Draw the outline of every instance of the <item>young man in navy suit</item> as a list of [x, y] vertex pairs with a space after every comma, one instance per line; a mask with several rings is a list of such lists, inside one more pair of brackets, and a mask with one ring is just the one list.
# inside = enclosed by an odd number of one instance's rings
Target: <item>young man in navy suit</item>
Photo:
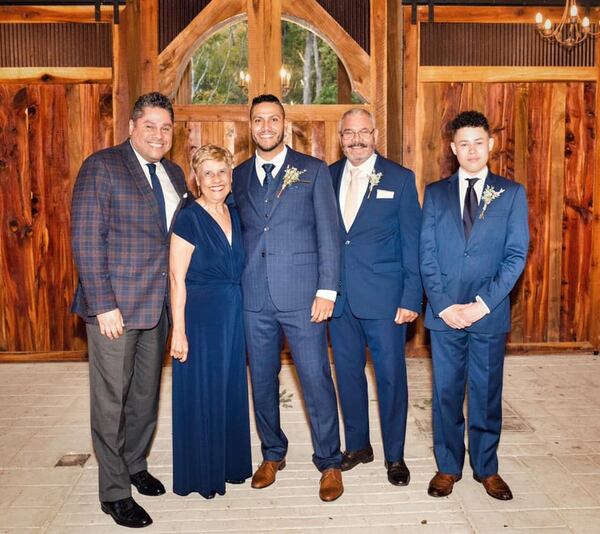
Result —
[[346, 448], [342, 462], [343, 471], [374, 459], [369, 437], [368, 399], [365, 372], [366, 358], [365, 345], [369, 346], [376, 377], [385, 460], [389, 482], [395, 485], [407, 485], [411, 476], [404, 460], [404, 448], [408, 401], [407, 380], [404, 349], [408, 323], [416, 319], [422, 307], [422, 289], [419, 272], [419, 235], [421, 216], [413, 172], [375, 153], [377, 133], [372, 115], [364, 109], [354, 108], [343, 114], [340, 123], [340, 141], [345, 157], [330, 167], [339, 208], [339, 238], [341, 245], [341, 283], [330, 329], [338, 387], [344, 421]]
[[314, 451], [313, 462], [322, 474], [318, 496], [325, 501], [333, 501], [343, 494], [337, 402], [329, 364], [326, 336], [326, 322], [333, 310], [339, 278], [339, 244], [337, 238], [337, 214], [329, 170], [323, 161], [295, 151], [284, 144], [285, 114], [280, 102], [274, 95], [261, 95], [253, 99], [250, 111], [250, 130], [256, 149], [255, 155], [238, 166], [233, 172], [233, 194], [240, 217], [247, 260], [241, 280], [244, 300], [244, 319], [257, 427], [262, 446], [263, 462], [252, 477], [252, 488], [264, 488], [275, 482], [277, 472], [284, 468], [288, 442], [280, 426], [279, 391], [280, 353], [283, 335], [287, 338], [299, 377], [309, 418]]
[[466, 386], [468, 390], [469, 457], [474, 479], [482, 484], [489, 495], [500, 500], [512, 499], [510, 488], [498, 473], [497, 451], [502, 424], [501, 405], [505, 341], [510, 328], [510, 292], [523, 271], [527, 254], [529, 238], [526, 194], [522, 185], [491, 173], [486, 165], [494, 143], [486, 117], [475, 110], [460, 113], [451, 123], [452, 137], [451, 147], [460, 165], [458, 172], [446, 179], [430, 184], [425, 193], [420, 248], [421, 274], [428, 301], [425, 326], [430, 330], [433, 366], [433, 427], [434, 449], [438, 470], [427, 489], [430, 496], [441, 497], [451, 494], [455, 482], [461, 479], [465, 454], [463, 406]]

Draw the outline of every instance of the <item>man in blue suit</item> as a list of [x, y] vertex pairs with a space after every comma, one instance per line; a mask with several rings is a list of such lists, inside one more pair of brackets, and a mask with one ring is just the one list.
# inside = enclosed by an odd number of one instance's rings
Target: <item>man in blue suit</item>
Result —
[[461, 479], [465, 454], [463, 405], [466, 385], [468, 389], [468, 413], [469, 455], [474, 479], [482, 484], [489, 495], [500, 500], [513, 499], [510, 489], [498, 473], [497, 451], [501, 429], [501, 405], [505, 340], [510, 328], [510, 292], [524, 269], [529, 239], [526, 193], [521, 185], [489, 172], [487, 162], [493, 144], [487, 119], [480, 112], [468, 111], [458, 115], [451, 124], [452, 136], [451, 147], [461, 167], [452, 177], [428, 185], [425, 193], [420, 248], [421, 273], [428, 301], [425, 324], [430, 331], [433, 365], [433, 421], [434, 449], [438, 470], [427, 489], [430, 496], [441, 497], [451, 494], [454, 483]]
[[240, 215], [247, 261], [242, 277], [245, 327], [252, 382], [255, 414], [264, 460], [252, 478], [252, 488], [265, 488], [275, 481], [277, 471], [284, 468], [288, 442], [280, 426], [279, 391], [280, 354], [283, 334], [287, 338], [300, 380], [309, 417], [314, 450], [313, 461], [322, 474], [319, 495], [323, 501], [335, 501], [343, 492], [337, 403], [328, 358], [325, 323], [332, 313], [339, 280], [339, 246], [337, 234], [337, 213], [329, 169], [321, 160], [296, 152], [284, 144], [285, 118], [283, 106], [274, 95], [260, 95], [253, 100], [250, 112], [250, 127], [257, 154], [233, 170], [233, 194]]
[[421, 216], [413, 172], [375, 153], [378, 132], [371, 114], [364, 109], [354, 108], [344, 114], [340, 122], [340, 142], [346, 157], [330, 166], [339, 207], [339, 237], [341, 244], [341, 285], [330, 327], [339, 393], [343, 413], [346, 447], [342, 461], [342, 471], [351, 469], [360, 463], [370, 462], [374, 458], [369, 436], [367, 384], [364, 371], [366, 363], [365, 345], [369, 346], [375, 371], [385, 458], [389, 482], [395, 485], [408, 485], [410, 473], [404, 461], [404, 448], [408, 401], [407, 379], [404, 348], [408, 323], [415, 320], [422, 307], [422, 289], [419, 271], [419, 235]]

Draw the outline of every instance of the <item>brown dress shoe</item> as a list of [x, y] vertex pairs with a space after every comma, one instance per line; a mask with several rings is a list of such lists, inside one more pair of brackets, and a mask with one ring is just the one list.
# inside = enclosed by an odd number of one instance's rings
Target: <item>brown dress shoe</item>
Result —
[[262, 463], [252, 477], [251, 487], [257, 489], [261, 489], [269, 486], [275, 482], [277, 472], [285, 468], [286, 464], [285, 458], [279, 461], [263, 461]]
[[450, 495], [452, 492], [454, 484], [462, 478], [462, 475], [445, 474], [440, 472], [437, 472], [430, 482], [428, 489], [428, 494], [433, 497], [444, 497]]
[[342, 481], [342, 477], [341, 470], [337, 468], [329, 468], [322, 472], [322, 476], [320, 480], [320, 484], [319, 497], [324, 501], [328, 502], [333, 501], [340, 497], [343, 493], [344, 489]]
[[504, 501], [513, 499], [512, 493], [509, 487], [503, 479], [497, 474], [495, 474], [485, 478], [481, 478], [474, 473], [473, 477], [476, 481], [481, 483], [484, 487], [487, 493], [492, 497], [499, 500], [504, 500]]

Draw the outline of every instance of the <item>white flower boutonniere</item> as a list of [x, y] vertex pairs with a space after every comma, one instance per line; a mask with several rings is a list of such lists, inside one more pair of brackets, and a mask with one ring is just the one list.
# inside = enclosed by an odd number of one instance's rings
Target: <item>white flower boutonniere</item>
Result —
[[374, 187], [378, 186], [380, 182], [382, 176], [382, 172], [375, 173], [375, 169], [373, 169], [368, 178], [369, 178], [369, 186], [367, 198], [370, 198], [371, 193]]
[[297, 183], [311, 183], [307, 180], [300, 180], [301, 175], [306, 172], [306, 169], [300, 171], [295, 167], [291, 167], [288, 165], [286, 169], [283, 177], [283, 181], [282, 185], [277, 194], [277, 198], [279, 198], [285, 189], [290, 186]]
[[503, 192], [505, 192], [505, 189], [500, 189], [499, 191], [495, 190], [492, 186], [488, 185], [485, 189], [482, 195], [483, 206], [480, 214], [478, 219], [484, 219], [484, 214], [491, 202], [495, 200], [500, 197]]

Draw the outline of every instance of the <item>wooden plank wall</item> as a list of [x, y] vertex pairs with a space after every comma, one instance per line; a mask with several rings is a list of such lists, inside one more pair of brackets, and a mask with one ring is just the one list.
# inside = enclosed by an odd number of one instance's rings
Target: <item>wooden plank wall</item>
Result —
[[422, 186], [454, 172], [457, 166], [449, 146], [448, 123], [460, 110], [477, 109], [487, 114], [496, 143], [489, 163], [492, 171], [523, 183], [528, 194], [531, 240], [526, 272], [512, 293], [513, 308], [512, 313], [513, 329], [509, 341], [523, 349], [529, 344], [544, 343], [558, 348], [562, 344], [589, 342], [591, 296], [590, 291], [594, 181], [596, 84], [592, 82], [532, 83], [423, 83], [420, 88], [417, 112], [428, 119], [419, 123], [417, 168]]
[[79, 167], [87, 155], [112, 144], [112, 87], [104, 84], [30, 85], [0, 85], [0, 234], [0, 271], [2, 279], [0, 286], [0, 351], [74, 351], [86, 349], [83, 325], [69, 310], [76, 281], [70, 246], [70, 203], [72, 190]]

